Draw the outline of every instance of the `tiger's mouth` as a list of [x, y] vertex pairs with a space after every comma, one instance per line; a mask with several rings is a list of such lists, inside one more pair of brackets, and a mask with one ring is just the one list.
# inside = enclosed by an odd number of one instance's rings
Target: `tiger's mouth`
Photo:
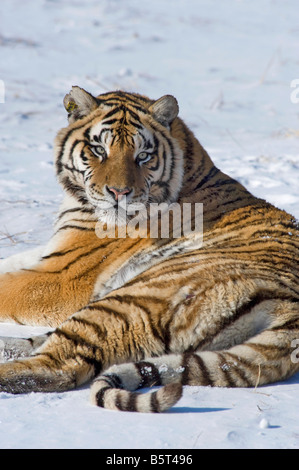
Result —
[[113, 225], [117, 226], [126, 225], [137, 216], [139, 220], [148, 218], [148, 202], [132, 201], [127, 201], [125, 197], [118, 201], [100, 200], [94, 201], [96, 200], [91, 201], [95, 208], [95, 213], [99, 221], [108, 225], [109, 226]]

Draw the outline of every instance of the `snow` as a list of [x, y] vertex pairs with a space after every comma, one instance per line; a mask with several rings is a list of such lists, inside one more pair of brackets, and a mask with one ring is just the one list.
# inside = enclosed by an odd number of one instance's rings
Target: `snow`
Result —
[[[52, 161], [53, 140], [58, 129], [67, 124], [62, 99], [73, 85], [78, 85], [95, 94], [119, 88], [142, 93], [155, 99], [167, 93], [176, 96], [180, 105], [180, 114], [194, 131], [218, 167], [238, 179], [254, 193], [299, 217], [299, 150], [299, 106], [294, 85], [299, 77], [299, 17], [297, 0], [253, 0], [249, 2], [240, 0], [152, 0], [148, 2], [133, 0], [39, 0], [0, 0], [0, 84], [5, 84], [5, 102], [0, 98], [0, 259], [46, 242], [51, 235], [52, 225], [62, 194], [55, 180]], [[216, 389], [204, 387], [185, 387], [183, 397], [174, 408], [162, 415], [130, 414], [99, 409], [89, 404], [89, 387], [65, 393], [19, 395], [0, 394], [0, 448], [177, 449], [222, 448], [299, 448], [299, 373], [286, 382], [255, 389]], [[45, 330], [1, 324], [0, 335], [25, 336]]]

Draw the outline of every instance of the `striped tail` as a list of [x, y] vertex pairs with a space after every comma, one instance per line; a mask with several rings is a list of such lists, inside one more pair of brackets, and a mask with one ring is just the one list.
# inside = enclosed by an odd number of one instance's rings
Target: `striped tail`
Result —
[[[294, 344], [298, 345], [299, 331], [299, 307], [297, 303], [285, 302], [279, 302], [276, 312], [273, 308], [273, 320], [269, 327], [243, 343], [231, 347], [227, 349], [212, 351], [192, 351], [179, 354], [172, 354], [151, 358], [138, 362], [112, 366], [94, 380], [91, 389], [91, 399], [92, 403], [105, 408], [126, 411], [151, 412], [162, 412], [174, 405], [181, 398], [183, 385], [223, 387], [255, 387], [287, 379], [299, 370], [299, 359], [294, 358]], [[163, 386], [157, 392], [143, 394], [133, 392], [138, 389], [152, 386]], [[280, 313], [275, 319], [274, 313]]]
[[152, 413], [156, 413], [163, 412], [175, 405], [182, 395], [182, 385], [179, 383], [173, 383], [165, 386], [154, 392], [142, 394], [120, 389], [114, 386], [110, 377], [107, 374], [94, 381], [91, 390], [91, 400], [92, 404], [108, 409], [133, 412]]
[[168, 383], [156, 391], [148, 393], [137, 393], [134, 391], [140, 388], [162, 385], [159, 372], [153, 362], [143, 362], [131, 363], [110, 367], [105, 373], [98, 376], [94, 381], [91, 387], [91, 400], [92, 404], [108, 409], [124, 411], [150, 413], [157, 413], [166, 411], [177, 403], [181, 399], [183, 387], [180, 380]]

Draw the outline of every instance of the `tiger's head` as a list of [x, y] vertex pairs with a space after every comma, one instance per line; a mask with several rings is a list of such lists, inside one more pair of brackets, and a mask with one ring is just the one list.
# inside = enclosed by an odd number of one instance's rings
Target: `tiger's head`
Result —
[[[61, 130], [57, 135], [55, 148], [56, 158], [56, 170], [59, 181], [65, 190], [83, 204], [94, 208], [99, 220], [104, 223], [115, 222], [115, 216], [121, 209], [125, 199], [127, 215], [142, 206], [148, 208], [151, 203], [171, 203], [177, 200], [183, 182], [183, 155], [177, 141], [171, 134], [171, 127], [178, 114], [178, 105], [176, 99], [168, 94], [155, 101], [137, 94], [119, 91], [103, 94], [96, 97], [76, 86], [64, 97], [64, 106], [68, 112], [69, 126]], [[126, 214], [124, 220], [129, 220]]]

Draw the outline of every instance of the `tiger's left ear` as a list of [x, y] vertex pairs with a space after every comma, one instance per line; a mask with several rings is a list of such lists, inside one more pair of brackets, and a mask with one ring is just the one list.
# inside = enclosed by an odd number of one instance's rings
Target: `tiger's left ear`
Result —
[[71, 91], [65, 96], [63, 101], [66, 111], [67, 109], [69, 122], [72, 123], [78, 119], [82, 118], [86, 116], [92, 112], [98, 105], [96, 98], [89, 93], [83, 89], [77, 86], [73, 86]]
[[153, 116], [158, 122], [166, 127], [168, 127], [177, 116], [179, 112], [179, 107], [176, 98], [171, 95], [165, 95], [159, 99], [152, 104], [149, 109]]

